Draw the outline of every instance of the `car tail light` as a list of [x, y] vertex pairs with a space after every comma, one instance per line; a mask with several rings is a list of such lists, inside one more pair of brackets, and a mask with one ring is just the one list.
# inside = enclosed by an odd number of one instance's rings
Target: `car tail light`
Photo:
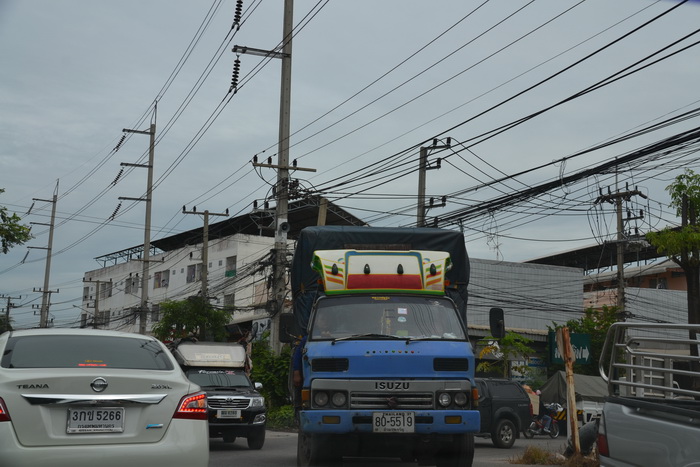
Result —
[[186, 396], [181, 399], [173, 418], [182, 419], [207, 420], [207, 397], [205, 393], [201, 392], [199, 393], [191, 394]]
[[597, 438], [597, 448], [600, 455], [604, 456], [609, 457], [609, 447], [607, 441], [607, 437], [605, 423], [605, 418], [603, 413], [599, 422]]
[[1, 397], [0, 400], [0, 422], [9, 421], [11, 421], [11, 419], [4, 402]]

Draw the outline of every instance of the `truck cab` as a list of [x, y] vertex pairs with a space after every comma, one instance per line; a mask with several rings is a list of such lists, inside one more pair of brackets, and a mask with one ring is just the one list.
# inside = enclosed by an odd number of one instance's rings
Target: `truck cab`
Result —
[[262, 449], [265, 440], [266, 412], [264, 397], [258, 392], [263, 386], [259, 383], [252, 383], [245, 371], [246, 352], [244, 346], [236, 343], [220, 342], [183, 341], [171, 346], [171, 350], [183, 371], [191, 381], [199, 385], [207, 394], [208, 403], [209, 437], [214, 438], [223, 438], [224, 442], [232, 443], [239, 437], [246, 438], [249, 449]]
[[320, 274], [324, 292], [313, 304], [300, 358], [303, 375], [301, 391], [300, 430], [297, 457], [298, 465], [324, 465], [345, 456], [395, 457], [446, 466], [465, 466], [472, 464], [474, 444], [473, 434], [479, 432], [480, 418], [475, 405], [478, 398], [474, 377], [474, 355], [456, 305], [444, 292], [445, 274], [451, 267], [450, 253], [435, 251], [387, 251], [322, 250], [314, 252], [312, 266]]

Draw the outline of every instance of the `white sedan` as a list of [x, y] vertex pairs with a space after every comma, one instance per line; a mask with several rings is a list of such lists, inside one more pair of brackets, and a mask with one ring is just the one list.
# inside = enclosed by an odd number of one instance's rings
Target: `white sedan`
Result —
[[9, 332], [0, 335], [0, 466], [103, 467], [178, 466], [207, 467], [209, 459], [209, 449], [206, 395], [185, 377], [171, 354], [161, 342], [154, 338], [137, 334], [85, 329], [35, 329]]

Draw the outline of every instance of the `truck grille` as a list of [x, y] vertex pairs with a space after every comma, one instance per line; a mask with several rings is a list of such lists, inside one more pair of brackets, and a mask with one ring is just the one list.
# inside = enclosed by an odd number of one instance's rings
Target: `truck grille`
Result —
[[433, 362], [434, 371], [468, 371], [469, 367], [469, 363], [468, 359], [464, 358], [435, 358]]
[[353, 392], [350, 396], [350, 405], [352, 409], [410, 409], [417, 410], [424, 409], [428, 410], [434, 408], [434, 399], [432, 393], [402, 393], [378, 392]]
[[249, 399], [241, 398], [218, 398], [208, 397], [208, 404], [209, 408], [216, 409], [244, 409], [248, 408], [249, 404]]
[[349, 362], [347, 358], [316, 358], [311, 361], [311, 367], [314, 372], [338, 372], [347, 371], [349, 367]]

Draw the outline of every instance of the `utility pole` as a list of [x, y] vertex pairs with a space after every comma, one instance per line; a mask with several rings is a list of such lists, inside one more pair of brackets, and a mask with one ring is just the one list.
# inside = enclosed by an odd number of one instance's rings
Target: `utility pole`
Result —
[[42, 292], [42, 302], [41, 306], [39, 327], [44, 328], [48, 327], [48, 321], [50, 301], [50, 297], [51, 293], [58, 293], [60, 290], [53, 291], [49, 290], [49, 281], [51, 264], [53, 236], [54, 232], [55, 218], [59, 182], [57, 181], [53, 196], [51, 200], [40, 199], [34, 198], [33, 201], [40, 201], [52, 203], [52, 207], [51, 220], [50, 224], [32, 222], [31, 224], [42, 225], [49, 225], [49, 238], [47, 247], [27, 247], [32, 248], [46, 249], [47, 253], [46, 259], [44, 281], [44, 285], [42, 289], [33, 288], [33, 292]]
[[[425, 221], [426, 209], [425, 203], [426, 181], [426, 174], [427, 170], [439, 169], [441, 166], [441, 159], [438, 158], [435, 166], [429, 166], [427, 161], [428, 155], [428, 150], [433, 149], [447, 149], [451, 147], [451, 138], [447, 138], [445, 145], [438, 145], [438, 138], [432, 140], [433, 141], [431, 146], [423, 146], [420, 148], [419, 163], [418, 199], [417, 202], [417, 227], [425, 227], [426, 225]], [[445, 198], [443, 196], [443, 203], [445, 202]]]
[[623, 201], [629, 202], [633, 196], [639, 196], [646, 199], [648, 197], [637, 189], [631, 190], [627, 186], [625, 191], [618, 191], [614, 193], [608, 191], [607, 195], [603, 194], [601, 188], [599, 197], [595, 201], [596, 204], [603, 202], [607, 202], [615, 205], [617, 230], [616, 243], [617, 281], [617, 313], [624, 322], [626, 316], [625, 305], [625, 287], [624, 264], [624, 254], [626, 245], [628, 241], [625, 232], [625, 221], [629, 221], [643, 218], [643, 211], [638, 217], [628, 214], [627, 220], [623, 219]]
[[147, 326], [147, 313], [148, 309], [147, 305], [148, 295], [150, 240], [152, 200], [154, 154], [156, 127], [154, 110], [154, 118], [149, 130], [141, 131], [143, 130], [122, 129], [126, 133], [133, 133], [150, 135], [149, 154], [149, 161], [147, 165], [137, 164], [121, 163], [121, 166], [139, 167], [148, 169], [147, 184], [147, 189], [145, 198], [139, 198], [119, 197], [120, 200], [145, 201], [146, 205], [144, 237], [143, 254], [143, 262], [141, 284], [142, 287], [141, 294], [139, 326], [139, 334], [146, 334]]
[[204, 219], [202, 247], [201, 256], [202, 260], [201, 275], [201, 291], [202, 299], [204, 304], [208, 304], [208, 242], [209, 216], [223, 216], [228, 217], [230, 212], [226, 209], [225, 213], [210, 213], [207, 209], [203, 212], [198, 212], [195, 205], [191, 211], [187, 211], [185, 206], [183, 206], [182, 214], [190, 214], [203, 215]]
[[[291, 96], [292, 45], [293, 13], [293, 0], [284, 0], [284, 7], [282, 51], [267, 51], [234, 45], [232, 52], [250, 54], [282, 59], [281, 77], [278, 153], [277, 170], [277, 181], [275, 192], [277, 202], [275, 216], [275, 241], [273, 251], [273, 297], [270, 302], [269, 313], [273, 321], [271, 340], [274, 351], [279, 352], [279, 315], [283, 310], [286, 291], [286, 263], [287, 235], [290, 229], [288, 218], [289, 180], [289, 151]], [[273, 168], [272, 161], [268, 159], [268, 166]], [[253, 165], [257, 164], [256, 158]]]
[[4, 294], [0, 294], [0, 298], [6, 298], [7, 302], [5, 310], [5, 326], [4, 330], [6, 331], [11, 329], [10, 324], [10, 312], [11, 308], [15, 308], [17, 306], [10, 301], [15, 300], [21, 300], [21, 295], [17, 297], [5, 296]]

